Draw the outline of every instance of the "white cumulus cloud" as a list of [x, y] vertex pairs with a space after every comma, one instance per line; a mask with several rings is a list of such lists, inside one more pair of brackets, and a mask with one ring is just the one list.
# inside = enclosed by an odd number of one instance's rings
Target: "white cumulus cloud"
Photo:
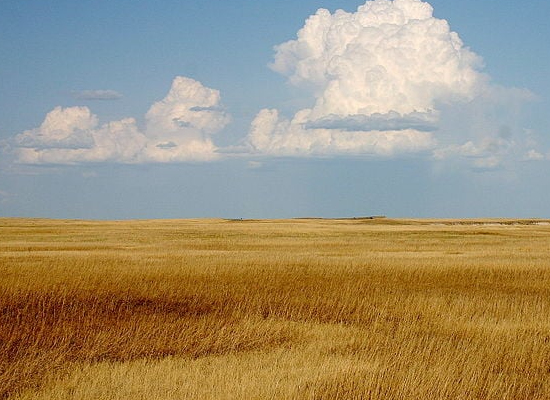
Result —
[[482, 76], [475, 70], [480, 64], [480, 59], [464, 46], [458, 35], [451, 31], [447, 22], [433, 17], [433, 9], [429, 4], [418, 0], [377, 0], [364, 3], [354, 14], [340, 10], [332, 14], [328, 10], [321, 9], [307, 20], [305, 26], [299, 31], [296, 39], [277, 46], [273, 69], [289, 77], [293, 84], [309, 83], [314, 85], [320, 90], [312, 114], [313, 118], [330, 114], [348, 115], [396, 112], [406, 114], [416, 111], [427, 112], [435, 108], [435, 101], [442, 98], [457, 97], [471, 98]]
[[[277, 110], [264, 109], [259, 112], [252, 124], [247, 140], [252, 151], [258, 154], [281, 155], [317, 155], [364, 154], [389, 155], [434, 150], [439, 160], [449, 154], [467, 154], [470, 146], [475, 146], [478, 153], [489, 153], [492, 148], [488, 144], [497, 134], [483, 132], [472, 138], [468, 136], [471, 132], [442, 134], [442, 120], [450, 119], [441, 110], [452, 113], [454, 105], [464, 105], [480, 98], [488, 99], [499, 90], [490, 84], [489, 78], [481, 72], [482, 59], [467, 48], [445, 20], [433, 17], [433, 8], [427, 3], [419, 0], [373, 0], [361, 5], [355, 12], [319, 10], [308, 18], [295, 39], [276, 46], [272, 69], [286, 76], [292, 85], [301, 86], [310, 91], [313, 107], [299, 111], [291, 118], [282, 117]], [[495, 148], [499, 157], [503, 152], [502, 147]]]
[[149, 162], [176, 162], [210, 160], [218, 157], [216, 147], [210, 137], [222, 129], [228, 123], [230, 118], [221, 107], [221, 99], [218, 91], [204, 86], [199, 82], [185, 77], [176, 77], [168, 94], [164, 99], [153, 104], [145, 116], [145, 129], [140, 130], [134, 118], [128, 118], [99, 125], [97, 116], [93, 115], [87, 107], [57, 107], [48, 114], [40, 127], [16, 135], [13, 141], [17, 160], [22, 163], [35, 164], [49, 163], [60, 164], [70, 164], [92, 162], [144, 163]]
[[15, 144], [20, 147], [27, 148], [36, 148], [40, 149], [53, 148], [68, 149], [89, 148], [93, 146], [92, 130], [98, 125], [97, 117], [91, 113], [89, 109], [85, 107], [73, 107], [64, 109], [61, 107], [57, 107], [47, 114], [45, 119], [39, 128], [26, 131], [20, 134], [15, 137]]

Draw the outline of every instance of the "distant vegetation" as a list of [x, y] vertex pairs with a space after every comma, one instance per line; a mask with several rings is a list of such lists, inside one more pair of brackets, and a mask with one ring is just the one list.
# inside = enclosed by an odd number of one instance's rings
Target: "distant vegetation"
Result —
[[211, 220], [99, 222], [16, 219], [0, 219], [0, 397], [18, 399], [517, 399], [550, 399], [550, 226], [544, 221], [415, 221], [365, 218], [340, 220], [239, 221]]

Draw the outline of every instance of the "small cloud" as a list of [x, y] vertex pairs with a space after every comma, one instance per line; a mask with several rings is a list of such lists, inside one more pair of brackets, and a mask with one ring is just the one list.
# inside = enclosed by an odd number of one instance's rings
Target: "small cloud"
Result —
[[533, 149], [530, 149], [525, 156], [525, 160], [530, 161], [537, 161], [542, 160], [544, 159], [544, 155]]
[[204, 111], [209, 112], [207, 111], [215, 112], [224, 111], [223, 107], [215, 106], [209, 106], [205, 107], [201, 106], [195, 106], [193, 107], [192, 107], [188, 110], [195, 112], [202, 112]]
[[161, 143], [157, 144], [156, 147], [162, 149], [171, 149], [177, 147], [177, 144], [171, 141], [163, 143]]
[[478, 171], [488, 171], [500, 168], [505, 157], [510, 155], [516, 144], [510, 137], [508, 140], [499, 137], [488, 138], [476, 143], [469, 141], [461, 145], [452, 145], [434, 150], [433, 155], [434, 159], [438, 160], [457, 159], [467, 160], [468, 164], [470, 164], [473, 170]]
[[95, 100], [108, 101], [121, 99], [124, 96], [116, 91], [112, 90], [84, 90], [82, 91], [73, 91], [73, 95], [76, 99], [83, 100]]
[[189, 122], [184, 120], [182, 120], [178, 118], [174, 118], [173, 121], [176, 125], [182, 128], [191, 128], [192, 126], [193, 125]]
[[11, 197], [9, 193], [5, 191], [0, 190], [0, 203], [4, 203], [8, 202], [9, 198]]
[[247, 165], [248, 167], [248, 169], [258, 169], [262, 167], [263, 165], [263, 163], [259, 161], [256, 161], [252, 160], [254, 161], [249, 161]]
[[87, 179], [91, 178], [95, 178], [99, 176], [98, 175], [97, 172], [93, 171], [86, 171], [82, 173], [82, 177]]
[[472, 170], [480, 172], [488, 171], [492, 171], [498, 169], [501, 165], [501, 159], [496, 156], [489, 156], [491, 157], [477, 158], [473, 163]]

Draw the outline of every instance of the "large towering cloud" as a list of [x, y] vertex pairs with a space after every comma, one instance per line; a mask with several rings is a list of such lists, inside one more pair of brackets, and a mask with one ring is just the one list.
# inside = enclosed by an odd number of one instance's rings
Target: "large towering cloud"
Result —
[[211, 89], [192, 79], [183, 77], [176, 77], [168, 94], [164, 99], [152, 105], [145, 117], [145, 129], [140, 130], [132, 117], [99, 125], [97, 117], [86, 107], [56, 108], [49, 113], [40, 127], [23, 132], [14, 138], [16, 156], [20, 162], [34, 164], [46, 163], [65, 164], [92, 162], [112, 162], [129, 163], [197, 161], [217, 159], [216, 147], [211, 140], [211, 136], [222, 129], [229, 121], [229, 116], [221, 109], [220, 95], [217, 90]]
[[435, 18], [430, 4], [418, 0], [369, 0], [352, 14], [338, 9], [334, 14], [324, 9], [309, 17], [295, 39], [277, 46], [272, 69], [288, 77], [290, 83], [310, 90], [313, 98], [313, 107], [298, 111], [292, 119], [281, 117], [277, 110], [261, 110], [252, 124], [247, 142], [255, 152], [274, 155], [296, 155], [366, 153], [386, 155], [436, 149], [439, 141], [438, 135], [441, 125], [441, 108], [448, 109], [447, 104], [466, 104], [491, 89], [487, 77], [479, 71], [482, 60], [463, 44], [457, 33], [451, 31], [447, 21]]

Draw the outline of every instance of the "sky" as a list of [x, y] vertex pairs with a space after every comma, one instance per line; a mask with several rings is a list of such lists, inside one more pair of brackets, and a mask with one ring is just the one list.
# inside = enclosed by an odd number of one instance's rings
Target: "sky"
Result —
[[96, 219], [173, 218], [217, 217], [234, 218], [343, 217], [367, 216], [464, 218], [487, 217], [550, 218], [550, 57], [549, 2], [411, 0], [321, 0], [248, 2], [244, 1], [118, 1], [19, 0], [0, 3], [0, 216]]

